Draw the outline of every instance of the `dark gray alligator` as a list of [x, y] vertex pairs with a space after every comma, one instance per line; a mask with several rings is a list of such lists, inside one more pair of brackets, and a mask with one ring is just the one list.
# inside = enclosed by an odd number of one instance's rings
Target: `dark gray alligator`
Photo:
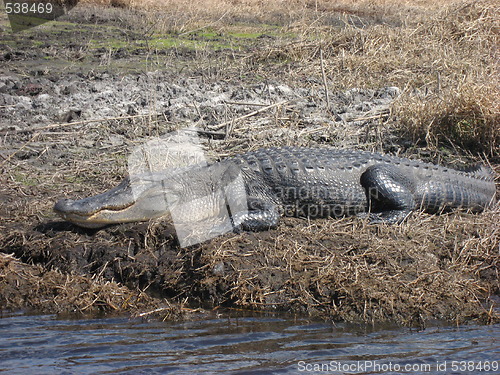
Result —
[[[79, 200], [60, 200], [53, 209], [64, 219], [84, 227], [100, 227], [108, 224], [141, 221], [163, 216], [169, 212], [183, 210], [187, 201], [202, 202], [189, 208], [184, 216], [197, 217], [212, 216], [227, 205], [228, 196], [219, 194], [240, 176], [242, 188], [235, 187], [230, 193], [231, 199], [245, 201], [245, 210], [232, 213], [232, 221], [235, 229], [252, 230], [262, 230], [277, 226], [281, 215], [301, 217], [340, 217], [348, 215], [357, 215], [368, 218], [372, 222], [396, 223], [404, 220], [411, 211], [421, 209], [431, 213], [437, 213], [453, 209], [463, 209], [478, 213], [494, 203], [496, 190], [491, 170], [481, 165], [462, 171], [413, 160], [367, 152], [326, 148], [305, 148], [284, 147], [263, 149], [228, 158], [208, 166], [192, 166], [174, 173], [155, 173], [145, 177], [129, 176], [118, 186], [102, 194]], [[167, 201], [167, 205], [159, 203]]]

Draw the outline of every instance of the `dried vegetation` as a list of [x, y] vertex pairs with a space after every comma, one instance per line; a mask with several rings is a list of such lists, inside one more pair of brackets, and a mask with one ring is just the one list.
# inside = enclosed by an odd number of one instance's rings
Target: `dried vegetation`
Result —
[[[60, 223], [46, 224], [52, 200], [66, 191], [98, 192], [116, 183], [116, 157], [101, 160], [100, 165], [106, 172], [96, 171], [95, 159], [103, 156], [90, 150], [71, 156], [80, 159], [65, 165], [67, 176], [86, 175], [82, 181], [61, 180], [58, 172], [37, 169], [24, 161], [19, 149], [28, 154], [30, 143], [37, 137], [28, 135], [0, 166], [5, 171], [0, 188], [2, 215], [0, 242], [4, 254], [0, 253], [0, 303], [5, 307], [26, 307], [44, 311], [108, 312], [156, 310], [163, 316], [174, 317], [183, 310], [164, 306], [165, 301], [151, 298], [152, 294], [199, 306], [241, 306], [251, 309], [274, 309], [313, 314], [336, 320], [375, 322], [389, 319], [405, 325], [425, 326], [427, 320], [442, 319], [460, 323], [472, 320], [487, 323], [498, 321], [498, 267], [500, 259], [499, 205], [482, 215], [454, 214], [439, 216], [416, 214], [401, 226], [370, 226], [356, 219], [306, 221], [286, 218], [278, 229], [262, 233], [230, 234], [188, 249], [179, 248], [167, 223], [111, 227], [98, 232], [86, 231]], [[204, 58], [184, 74], [199, 70], [205, 79], [285, 82], [291, 86], [316, 86], [323, 96], [344, 89], [396, 86], [403, 90], [389, 114], [375, 118], [384, 129], [428, 148], [436, 160], [441, 146], [453, 146], [456, 154], [488, 155], [495, 168], [500, 157], [498, 51], [500, 10], [496, 2], [487, 0], [463, 2], [443, 1], [284, 1], [230, 0], [182, 1], [88, 0], [86, 6], [113, 6], [143, 33], [167, 33], [180, 36], [207, 29], [222, 37], [234, 29], [254, 30], [262, 28], [261, 39], [250, 48], [195, 55]], [[230, 146], [235, 150], [272, 145], [278, 137], [283, 144], [321, 143], [323, 139], [296, 139], [279, 133], [300, 120], [286, 118], [278, 111], [241, 119], [246, 130], [264, 117], [276, 126], [272, 138], [241, 129], [214, 147], [220, 155]], [[156, 117], [139, 117], [126, 120], [115, 119], [75, 131], [76, 135], [45, 132], [44, 137], [87, 137], [93, 132], [102, 138], [115, 131], [145, 131], [157, 125]], [[34, 186], [17, 176], [34, 178]], [[326, 98], [325, 113], [330, 109]], [[127, 154], [122, 148], [116, 154]]]
[[118, 312], [131, 309], [148, 307], [153, 304], [153, 300], [145, 294], [140, 292], [133, 292], [129, 289], [112, 282], [101, 279], [97, 276], [91, 278], [61, 273], [56, 270], [47, 270], [38, 265], [30, 266], [21, 262], [12, 255], [0, 253], [0, 287], [2, 291], [0, 299], [2, 308], [7, 309], [16, 309], [20, 306], [40, 312], [51, 313], [66, 313], [71, 312], [83, 314], [94, 314], [98, 312]]
[[[428, 144], [434, 147], [444, 143], [492, 156], [499, 156], [500, 132], [500, 78], [498, 62], [500, 19], [500, 6], [493, 0], [469, 1], [369, 1], [306, 1], [208, 0], [197, 2], [177, 0], [160, 2], [142, 0], [130, 1], [89, 0], [85, 2], [127, 7], [143, 13], [142, 20], [151, 29], [182, 34], [208, 28], [221, 32], [237, 27], [275, 25], [280, 28], [279, 37], [260, 43], [260, 47], [233, 62], [243, 71], [259, 76], [296, 82], [311, 80], [322, 81], [324, 76], [331, 90], [360, 87], [398, 86], [404, 91], [393, 108], [400, 133], [422, 144]], [[226, 60], [223, 71], [229, 68]]]
[[[494, 301], [483, 298], [498, 292], [499, 232], [494, 226], [499, 213], [474, 217], [452, 215], [432, 217], [420, 213], [398, 228], [383, 226], [374, 227], [350, 220], [312, 222], [308, 225], [296, 225], [292, 222], [273, 236], [265, 237], [251, 236], [220, 241], [204, 251], [202, 263], [211, 269], [213, 274], [201, 282], [218, 287], [228, 284], [227, 298], [241, 306], [283, 309], [318, 314], [339, 320], [374, 322], [391, 320], [406, 325], [424, 326], [428, 320], [441, 319], [461, 323], [471, 319], [487, 322], [497, 321], [498, 317], [493, 309]], [[223, 274], [212, 271], [226, 269]], [[248, 246], [241, 252], [242, 243]], [[253, 249], [248, 245], [256, 243]]]

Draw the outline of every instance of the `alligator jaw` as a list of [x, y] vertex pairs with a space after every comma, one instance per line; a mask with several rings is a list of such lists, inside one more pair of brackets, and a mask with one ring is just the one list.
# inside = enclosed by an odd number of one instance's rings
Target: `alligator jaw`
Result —
[[82, 227], [89, 228], [98, 228], [113, 224], [140, 221], [144, 221], [150, 219], [151, 215], [140, 209], [141, 204], [135, 199], [131, 186], [129, 177], [127, 178], [114, 188], [106, 192], [90, 197], [78, 200], [66, 199], [62, 199], [57, 202], [54, 207], [54, 212], [65, 220]]
[[[54, 212], [65, 220], [82, 227], [87, 228], [100, 228], [109, 225], [122, 223], [146, 221], [156, 218], [165, 216], [168, 212], [165, 195], [165, 187], [166, 181], [162, 180], [157, 181], [138, 178], [131, 180], [127, 177], [116, 187], [106, 192], [86, 198], [77, 200], [66, 199], [62, 199], [57, 202], [54, 207]], [[131, 187], [135, 185], [135, 190]]]
[[80, 200], [62, 199], [55, 204], [53, 211], [58, 215], [65, 220], [82, 227], [87, 228], [99, 228], [119, 222], [126, 222], [131, 221], [129, 216], [125, 215], [127, 208], [131, 207], [135, 202], [131, 202], [127, 206], [115, 207], [102, 207], [98, 209], [87, 211], [84, 209], [88, 208], [87, 202], [88, 198]]

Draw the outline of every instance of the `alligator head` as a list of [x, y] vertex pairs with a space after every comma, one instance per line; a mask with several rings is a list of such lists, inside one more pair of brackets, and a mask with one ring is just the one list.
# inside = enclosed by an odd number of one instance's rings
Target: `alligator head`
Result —
[[[158, 181], [146, 183], [144, 179], [130, 178], [126, 177], [119, 185], [112, 189], [101, 194], [78, 200], [66, 199], [62, 199], [57, 202], [54, 207], [54, 212], [65, 220], [82, 227], [89, 228], [99, 228], [111, 224], [145, 221], [166, 215], [169, 212], [166, 204], [166, 191], [164, 185]], [[159, 189], [163, 186], [163, 190]]]
[[[193, 168], [142, 174], [124, 179], [118, 186], [104, 193], [78, 200], [64, 199], [58, 201], [54, 207], [54, 211], [65, 220], [82, 227], [91, 228], [98, 228], [111, 224], [145, 221], [169, 215], [178, 223], [191, 223], [219, 217], [223, 212], [226, 201], [223, 193], [239, 175], [239, 169], [231, 163], [222, 164], [217, 163], [208, 167]], [[242, 185], [238, 185], [241, 189], [235, 193], [239, 198], [244, 196], [244, 191], [241, 191]]]

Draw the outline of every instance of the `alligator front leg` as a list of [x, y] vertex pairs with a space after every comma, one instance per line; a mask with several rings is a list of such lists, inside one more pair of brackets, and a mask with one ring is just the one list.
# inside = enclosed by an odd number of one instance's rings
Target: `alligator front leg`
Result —
[[268, 230], [277, 226], [280, 216], [278, 205], [263, 199], [247, 197], [248, 211], [244, 212], [238, 212], [232, 215], [232, 218], [235, 231], [243, 230], [248, 231], [259, 231]]
[[400, 223], [415, 209], [415, 202], [413, 193], [415, 184], [412, 178], [403, 174], [397, 166], [381, 165], [375, 165], [370, 167], [361, 175], [360, 182], [365, 190], [368, 202], [369, 212], [357, 216], [368, 217], [371, 223]]

